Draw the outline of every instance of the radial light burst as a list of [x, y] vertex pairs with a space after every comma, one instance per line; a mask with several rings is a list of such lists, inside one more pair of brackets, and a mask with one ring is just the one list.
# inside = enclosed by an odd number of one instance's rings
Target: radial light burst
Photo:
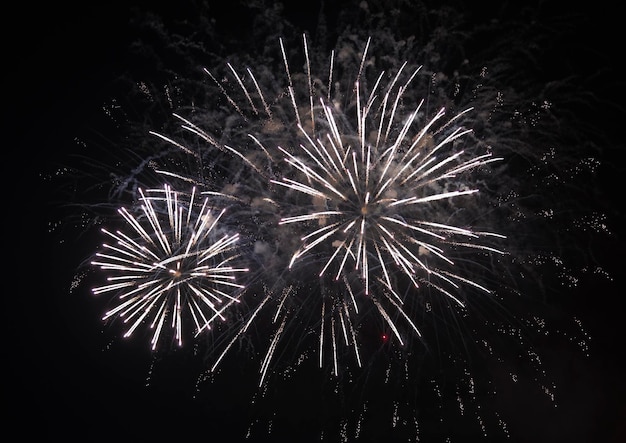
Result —
[[[480, 172], [503, 158], [493, 156], [489, 147], [472, 136], [472, 129], [464, 126], [464, 119], [473, 111], [471, 107], [447, 117], [444, 107], [431, 114], [423, 98], [415, 101], [415, 94], [406, 94], [422, 66], [409, 70], [406, 61], [395, 73], [378, 72], [366, 90], [371, 75], [364, 72], [368, 59], [369, 38], [362, 50], [359, 69], [341, 105], [333, 88], [336, 65], [334, 51], [329, 57], [325, 92], [318, 77], [313, 77], [307, 38], [303, 34], [304, 74], [296, 76], [291, 70], [283, 39], [279, 40], [286, 83], [282, 91], [264, 91], [251, 68], [241, 75], [231, 63], [226, 64], [232, 79], [220, 81], [209, 70], [205, 70], [235, 112], [245, 120], [263, 121], [260, 131], [247, 133], [247, 137], [222, 143], [196, 123], [175, 113], [184, 129], [202, 138], [209, 146], [231, 154], [251, 171], [250, 185], [236, 184], [254, 194], [249, 201], [264, 200], [272, 210], [261, 229], [271, 232], [282, 254], [290, 256], [282, 275], [294, 271], [292, 287], [303, 283], [326, 286], [319, 298], [289, 303], [300, 291], [278, 289], [266, 296], [276, 300], [276, 341], [290, 322], [299, 322], [297, 311], [318, 312], [319, 364], [323, 366], [326, 343], [332, 356], [332, 372], [337, 375], [340, 341], [352, 347], [358, 366], [362, 366], [358, 329], [365, 318], [377, 314], [401, 346], [405, 346], [409, 334], [421, 338], [420, 328], [412, 311], [420, 304], [424, 289], [437, 293], [463, 310], [470, 290], [490, 294], [494, 291], [473, 274], [472, 264], [479, 268], [482, 259], [505, 254], [497, 244], [507, 236], [483, 228], [479, 223], [487, 223], [480, 214], [490, 210], [476, 202]], [[191, 149], [163, 135], [155, 134], [187, 155]], [[279, 345], [273, 341], [263, 364], [266, 369]], [[174, 170], [160, 173], [194, 182], [194, 176], [184, 177]], [[280, 142], [267, 127], [284, 127]], [[315, 269], [314, 279], [301, 273], [303, 269]], [[228, 93], [227, 82], [235, 89]], [[291, 116], [282, 114], [291, 108]], [[295, 310], [288, 306], [301, 305]]]
[[[453, 273], [445, 273], [427, 264], [419, 257], [432, 254], [449, 265], [455, 265], [436, 244], [443, 243], [501, 252], [481, 245], [473, 240], [486, 236], [505, 237], [495, 233], [483, 232], [443, 223], [450, 215], [446, 212], [435, 214], [430, 206], [435, 202], [474, 194], [479, 189], [467, 189], [461, 177], [464, 173], [502, 158], [494, 158], [490, 152], [479, 156], [467, 156], [462, 149], [457, 148], [455, 142], [472, 130], [454, 124], [465, 111], [446, 122], [443, 127], [437, 128], [436, 123], [445, 116], [445, 109], [441, 109], [429, 120], [423, 122], [422, 99], [409, 115], [395, 115], [398, 105], [417, 70], [410, 77], [405, 84], [395, 88], [402, 67], [383, 91], [378, 89], [384, 73], [380, 74], [367, 99], [361, 99], [360, 72], [354, 84], [356, 96], [356, 134], [352, 137], [341, 128], [331, 104], [320, 97], [320, 111], [311, 110], [311, 134], [298, 123], [302, 143], [291, 152], [279, 147], [287, 162], [299, 176], [295, 179], [285, 177], [271, 182], [311, 197], [311, 207], [322, 208], [282, 218], [280, 224], [295, 223], [318, 227], [301, 238], [304, 245], [292, 255], [290, 267], [301, 257], [326, 243], [332, 252], [320, 272], [320, 277], [335, 263], [335, 280], [339, 280], [347, 265], [357, 269], [363, 281], [365, 296], [370, 294], [370, 279], [374, 278], [383, 284], [401, 301], [390, 279], [390, 264], [395, 265], [417, 287], [420, 273], [428, 274], [456, 288], [458, 282], [469, 283], [486, 291], [482, 286]], [[458, 303], [463, 304], [447, 291], [439, 289]], [[367, 56], [368, 42], [363, 54], [363, 63]], [[467, 244], [457, 236], [474, 242]], [[296, 119], [300, 120], [296, 105]]]
[[236, 245], [240, 235], [221, 232], [218, 222], [226, 210], [217, 211], [210, 206], [208, 198], [200, 198], [194, 188], [189, 196], [178, 192], [165, 185], [163, 189], [140, 190], [141, 208], [134, 213], [122, 207], [118, 212], [127, 224], [127, 229], [113, 232], [106, 229], [101, 231], [116, 242], [111, 244], [105, 243], [92, 264], [109, 274], [108, 284], [92, 289], [95, 295], [110, 293], [115, 294], [115, 306], [105, 313], [103, 320], [119, 318], [130, 325], [123, 336], [129, 337], [144, 323], [152, 330], [151, 346], [154, 351], [163, 337], [164, 328], [169, 326], [178, 345], [182, 347], [185, 325], [188, 321], [192, 321], [196, 335], [208, 329], [215, 320], [225, 320], [225, 311], [235, 303], [239, 303], [244, 287], [236, 281], [236, 275], [248, 271], [233, 264], [237, 256]]

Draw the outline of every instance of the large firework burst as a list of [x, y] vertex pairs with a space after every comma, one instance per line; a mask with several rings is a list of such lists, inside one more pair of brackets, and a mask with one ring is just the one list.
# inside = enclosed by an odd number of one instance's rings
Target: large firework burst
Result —
[[[320, 98], [320, 110], [311, 107], [311, 127], [309, 132], [301, 125], [299, 106], [295, 104], [295, 114], [302, 143], [287, 150], [279, 147], [287, 162], [298, 175], [296, 179], [285, 177], [272, 182], [308, 196], [313, 202], [298, 208], [298, 214], [282, 218], [280, 224], [300, 223], [311, 225], [315, 228], [300, 239], [305, 243], [292, 256], [290, 267], [300, 258], [326, 242], [333, 251], [320, 272], [321, 277], [332, 264], [336, 264], [335, 281], [344, 274], [346, 266], [355, 267], [364, 282], [364, 293], [369, 296], [371, 269], [381, 269], [378, 279], [402, 302], [391, 284], [389, 264], [394, 263], [417, 288], [416, 274], [424, 272], [456, 286], [449, 278], [424, 263], [418, 256], [430, 254], [453, 264], [434, 243], [459, 235], [469, 238], [495, 234], [477, 232], [427, 219], [433, 213], [432, 202], [474, 194], [478, 189], [455, 189], [464, 187], [464, 181], [459, 177], [465, 172], [496, 160], [489, 153], [461, 161], [464, 151], [454, 148], [459, 139], [472, 130], [454, 124], [459, 114], [440, 128], [433, 127], [445, 114], [444, 108], [416, 129], [412, 127], [424, 114], [421, 110], [424, 100], [419, 102], [413, 112], [398, 118], [395, 114], [402, 95], [417, 71], [412, 74], [407, 82], [394, 90], [402, 67], [389, 84], [379, 91], [379, 83], [385, 73], [380, 74], [367, 99], [360, 97], [360, 71], [354, 85], [356, 96], [356, 114], [350, 123], [356, 121], [357, 132], [351, 135], [344, 132], [351, 129], [343, 114], [337, 119], [331, 105]], [[462, 282], [467, 280], [455, 274], [447, 275]], [[368, 41], [363, 53], [363, 65], [367, 56]], [[311, 85], [310, 67], [307, 63], [308, 81]], [[450, 218], [443, 210], [438, 216]], [[443, 293], [457, 301], [452, 295], [442, 289]], [[379, 95], [383, 96], [381, 103], [376, 100]], [[289, 90], [295, 101], [291, 84]], [[304, 50], [308, 53], [305, 37]], [[463, 245], [452, 240], [452, 244]]]
[[[235, 111], [246, 120], [263, 113], [264, 126], [282, 125], [286, 133], [280, 137], [287, 145], [283, 146], [273, 139], [265, 140], [264, 133], [247, 133], [250, 143], [233, 140], [224, 145], [196, 124], [178, 115], [185, 129], [199, 136], [211, 146], [230, 153], [250, 167], [262, 188], [253, 191], [269, 205], [282, 215], [277, 224], [291, 229], [278, 229], [270, 217], [264, 227], [280, 237], [276, 247], [291, 257], [285, 265], [289, 270], [307, 262], [316, 267], [317, 276], [323, 280], [329, 275], [341, 286], [331, 285], [325, 295], [304, 301], [303, 311], [318, 311], [319, 361], [323, 366], [325, 334], [329, 336], [334, 374], [338, 373], [337, 365], [339, 341], [352, 346], [357, 363], [361, 366], [358, 339], [362, 319], [377, 313], [402, 347], [408, 339], [398, 324], [402, 323], [417, 336], [421, 334], [411, 309], [420, 304], [421, 286], [431, 288], [463, 309], [468, 287], [487, 293], [492, 291], [474, 279], [471, 264], [479, 265], [472, 255], [504, 254], [501, 250], [486, 244], [485, 240], [503, 239], [504, 235], [475, 228], [471, 223], [481, 223], [478, 211], [485, 210], [466, 200], [478, 191], [472, 172], [500, 159], [479, 150], [487, 148], [475, 138], [467, 140], [471, 130], [463, 126], [463, 117], [472, 110], [466, 109], [446, 120], [444, 108], [429, 117], [423, 98], [414, 103], [404, 94], [419, 71], [419, 66], [403, 77], [406, 62], [392, 74], [379, 73], [365, 95], [364, 86], [370, 78], [364, 71], [368, 56], [369, 39], [365, 44], [356, 78], [339, 104], [333, 89], [335, 61], [331, 52], [325, 91], [319, 91], [320, 79], [312, 75], [306, 36], [302, 36], [305, 64], [304, 84], [295, 85], [283, 41], [280, 45], [287, 83], [285, 89], [269, 97], [262, 90], [251, 69], [242, 77], [231, 64], [226, 65], [242, 98], [238, 103], [225, 88], [210, 71], [206, 71]], [[281, 336], [285, 323], [299, 318], [288, 307], [298, 291], [283, 290], [269, 296], [279, 300], [275, 318], [283, 317], [275, 337]], [[273, 107], [283, 104], [281, 96], [293, 110], [291, 126], [275, 119]], [[175, 171], [160, 172], [194, 182], [194, 177], [184, 177]], [[278, 346], [275, 341], [270, 347], [266, 359], [268, 363]], [[300, 104], [297, 91], [308, 91], [305, 104]], [[164, 136], [160, 136], [185, 152], [190, 150]], [[304, 273], [296, 271], [296, 281], [303, 282]], [[346, 105], [353, 109], [353, 115], [344, 113]], [[402, 281], [407, 281], [413, 290], [405, 289]], [[455, 260], [465, 263], [455, 268]]]

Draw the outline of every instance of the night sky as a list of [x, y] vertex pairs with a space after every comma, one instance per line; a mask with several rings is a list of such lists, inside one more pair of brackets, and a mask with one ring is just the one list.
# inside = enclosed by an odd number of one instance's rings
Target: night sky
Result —
[[[11, 253], [6, 260], [4, 317], [7, 348], [5, 359], [4, 421], [20, 440], [30, 437], [91, 440], [146, 440], [163, 437], [221, 442], [238, 441], [249, 412], [242, 394], [234, 387], [247, 382], [232, 376], [232, 385], [215, 388], [216, 397], [195, 399], [193, 381], [199, 362], [186, 352], [172, 352], [157, 380], [146, 385], [153, 359], [143, 344], [112, 341], [100, 323], [102, 305], [94, 302], [88, 290], [71, 288], [76, 269], [90, 254], [95, 244], [92, 237], [61, 241], [57, 231], [50, 235], [50, 222], [68, 216], [54, 180], [47, 180], [71, 161], [68, 156], [76, 149], [76, 139], [97, 138], [101, 130], [102, 105], [116, 93], [114, 80], [135, 63], [128, 50], [137, 30], [128, 25], [134, 14], [132, 6], [118, 7], [86, 3], [74, 6], [49, 3], [44, 6], [24, 5], [4, 18], [17, 26], [9, 32], [5, 26], [3, 58], [5, 185], [11, 197], [5, 211], [4, 224]], [[624, 298], [624, 239], [626, 220], [618, 199], [626, 169], [623, 162], [624, 82], [618, 64], [623, 55], [619, 14], [609, 2], [589, 2], [575, 10], [561, 11], [551, 1], [526, 3], [541, 5], [547, 14], [562, 14], [573, 30], [555, 44], [545, 72], [557, 76], [570, 69], [591, 93], [592, 111], [581, 119], [602, 135], [603, 155], [596, 185], [598, 200], [593, 202], [605, 212], [612, 235], [601, 244], [591, 246], [614, 280], [581, 282], [574, 290], [552, 300], [559, 308], [580, 319], [591, 340], [588, 358], [545, 342], [562, 394], [557, 410], [537, 408], [534, 394], [523, 391], [505, 393], [515, 400], [515, 405], [501, 405], [510, 422], [511, 442], [626, 442], [626, 374], [623, 318], [626, 313]], [[265, 441], [319, 441], [319, 434], [306, 429], [320, 407], [312, 401], [299, 412], [287, 417], [285, 436], [276, 433]], [[213, 9], [219, 30], [226, 40], [247, 32], [239, 26], [248, 19], [239, 0]], [[315, 21], [320, 2], [307, 2], [308, 11], [286, 6], [285, 16], [299, 27], [308, 30]], [[460, 1], [450, 3], [466, 10], [472, 21], [485, 22], [498, 15], [498, 9], [485, 6], [473, 9]], [[193, 9], [186, 1], [183, 6], [152, 8], [173, 22]], [[291, 395], [306, 395], [310, 386]], [[507, 14], [516, 8], [505, 2]]]

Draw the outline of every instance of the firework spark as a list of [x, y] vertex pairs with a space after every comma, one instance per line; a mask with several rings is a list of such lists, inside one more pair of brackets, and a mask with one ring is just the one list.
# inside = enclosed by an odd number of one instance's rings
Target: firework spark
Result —
[[153, 331], [151, 346], [154, 351], [162, 336], [164, 326], [169, 322], [179, 346], [183, 345], [183, 324], [189, 316], [193, 321], [196, 335], [207, 329], [217, 319], [225, 320], [224, 312], [235, 303], [239, 303], [244, 287], [235, 281], [235, 275], [248, 270], [231, 265], [237, 255], [233, 250], [239, 238], [238, 234], [219, 234], [218, 223], [225, 210], [214, 215], [214, 209], [210, 207], [208, 198], [199, 199], [194, 188], [189, 196], [173, 190], [167, 185], [162, 189], [140, 191], [141, 209], [136, 216], [123, 207], [118, 211], [130, 229], [126, 232], [101, 229], [106, 235], [115, 240], [114, 244], [103, 244], [103, 252], [97, 253], [92, 265], [112, 274], [108, 278], [109, 284], [93, 288], [93, 294], [115, 293], [117, 305], [104, 314], [104, 320], [117, 317], [130, 324], [124, 336], [131, 336], [138, 327], [147, 322]]

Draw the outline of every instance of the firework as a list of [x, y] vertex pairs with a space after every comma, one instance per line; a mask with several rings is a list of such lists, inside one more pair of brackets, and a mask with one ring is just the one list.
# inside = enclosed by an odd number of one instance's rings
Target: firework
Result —
[[[473, 277], [472, 265], [480, 266], [480, 260], [505, 253], [491, 244], [506, 236], [470, 225], [479, 223], [481, 209], [474, 199], [478, 189], [473, 174], [502, 159], [480, 150], [485, 148], [462, 123], [472, 109], [468, 108], [447, 119], [445, 108], [429, 116], [423, 99], [412, 102], [415, 95], [405, 94], [421, 67], [405, 73], [406, 63], [390, 75], [379, 72], [367, 93], [364, 86], [369, 78], [364, 71], [368, 55], [369, 39], [362, 52], [360, 66], [350, 90], [354, 94], [343, 98], [354, 113], [346, 114], [335, 98], [333, 83], [335, 65], [334, 52], [330, 56], [325, 95], [312, 87], [320, 81], [313, 77], [307, 40], [304, 34], [305, 74], [303, 84], [296, 88], [283, 41], [279, 40], [287, 87], [270, 98], [261, 88], [251, 69], [241, 76], [231, 64], [226, 65], [243, 100], [239, 104], [209, 70], [205, 70], [238, 115], [248, 121], [253, 115], [267, 126], [283, 126], [288, 134], [281, 143], [262, 132], [246, 134], [251, 143], [234, 140], [224, 145], [197, 124], [175, 114], [183, 123], [183, 128], [198, 136], [211, 147], [230, 153], [257, 176], [249, 180], [259, 185], [245, 190], [255, 192], [280, 218], [265, 217], [264, 228], [282, 240], [278, 244], [282, 254], [290, 257], [281, 275], [294, 271], [293, 281], [306, 281], [301, 269], [315, 266], [317, 278], [311, 282], [326, 288], [318, 300], [290, 302], [299, 290], [280, 290], [275, 292], [277, 329], [261, 370], [261, 382], [287, 322], [296, 321], [298, 310], [319, 312], [319, 363], [322, 367], [326, 342], [331, 350], [333, 373], [338, 374], [338, 349], [340, 341], [352, 347], [358, 366], [363, 366], [357, 330], [367, 316], [378, 315], [402, 348], [410, 335], [422, 336], [412, 311], [420, 304], [424, 289], [432, 290], [463, 309], [469, 289], [489, 294], [493, 291]], [[276, 121], [277, 103], [292, 109], [291, 126]], [[190, 149], [159, 134], [186, 155]], [[308, 91], [303, 106], [298, 99], [298, 91]], [[192, 180], [164, 170], [167, 175]], [[302, 306], [296, 310], [287, 308], [295, 303]], [[405, 289], [405, 282], [414, 289]]]
[[[410, 39], [399, 41], [383, 29], [371, 40], [343, 34], [331, 54], [318, 52], [304, 34], [301, 47], [268, 35], [275, 49], [236, 55], [201, 71], [193, 58], [188, 62], [204, 75], [202, 82], [180, 76], [167, 85], [163, 102], [143, 83], [138, 84], [142, 97], [173, 112], [176, 127], [150, 127], [151, 135], [132, 147], [137, 167], [115, 173], [113, 197], [120, 197], [154, 179], [196, 189], [236, 204], [227, 217], [242, 238], [226, 235], [213, 263], [232, 278], [227, 285], [214, 275], [194, 273], [203, 250], [219, 245], [221, 214], [204, 213], [195, 197], [165, 189], [140, 192], [143, 208], [135, 214], [120, 212], [131, 233], [105, 233], [118, 244], [106, 247], [93, 264], [115, 274], [110, 285], [98, 287], [94, 292], [120, 295], [105, 318], [129, 322], [128, 336], [145, 323], [154, 325], [153, 348], [169, 322], [178, 345], [188, 318], [199, 334], [240, 306], [225, 335], [203, 334], [210, 343], [196, 387], [206, 380], [223, 389], [231, 383], [244, 385], [237, 372], [249, 362], [254, 366], [251, 401], [266, 424], [253, 417], [248, 432], [277, 433], [280, 414], [305, 421], [290, 405], [319, 401], [330, 417], [321, 425], [320, 441], [337, 430], [343, 441], [389, 431], [416, 441], [432, 432], [445, 440], [457, 432], [507, 438], [512, 417], [488, 416], [486, 406], [498, 402], [498, 388], [531, 384], [554, 406], [557, 388], [543, 366], [546, 357], [537, 353], [532, 339], [556, 336], [542, 313], [525, 304], [531, 293], [545, 295], [546, 281], [557, 268], [559, 278], [575, 281], [574, 272], [560, 258], [562, 244], [576, 248], [566, 216], [575, 197], [565, 190], [577, 166], [575, 157], [552, 130], [557, 127], [550, 101], [532, 91], [515, 91], [512, 63], [499, 54], [483, 66], [465, 65], [453, 72], [443, 59], [463, 46], [443, 30], [421, 47]], [[245, 294], [233, 277], [246, 269], [230, 268], [236, 257], [235, 241], [254, 246], [242, 253], [250, 264]], [[425, 63], [401, 62], [408, 52]], [[215, 221], [200, 231], [196, 228], [205, 217]], [[168, 250], [165, 245], [173, 245], [180, 230], [181, 246]], [[586, 338], [566, 338], [584, 348]]]
[[155, 350], [168, 323], [179, 346], [183, 344], [184, 323], [192, 319], [196, 335], [210, 328], [211, 324], [218, 319], [225, 320], [225, 311], [235, 303], [239, 303], [244, 287], [236, 282], [235, 276], [248, 270], [232, 265], [237, 256], [235, 246], [240, 235], [220, 232], [218, 223], [225, 210], [218, 213], [210, 207], [208, 198], [199, 199], [194, 188], [189, 196], [173, 190], [167, 185], [162, 189], [140, 191], [141, 210], [134, 214], [122, 207], [118, 212], [129, 227], [126, 231], [101, 230], [115, 242], [111, 244], [103, 243], [103, 252], [98, 252], [92, 264], [109, 274], [108, 284], [94, 288], [93, 293], [97, 295], [108, 293], [116, 294], [116, 305], [105, 313], [103, 319], [119, 318], [130, 325], [123, 336], [128, 337], [139, 327], [145, 324], [154, 330], [150, 346]]
[[[447, 190], [464, 187], [464, 182], [458, 178], [465, 172], [498, 160], [487, 154], [458, 162], [465, 152], [453, 149], [456, 141], [471, 130], [456, 126], [454, 122], [462, 113], [446, 123], [445, 127], [452, 127], [448, 135], [432, 127], [446, 114], [443, 109], [419, 127], [414, 136], [409, 133], [419, 116], [423, 101], [419, 102], [414, 111], [400, 120], [395, 113], [403, 92], [417, 72], [416, 70], [405, 84], [394, 90], [398, 73], [384, 91], [379, 91], [380, 75], [367, 100], [360, 98], [360, 72], [354, 86], [356, 97], [356, 134], [351, 138], [340, 129], [331, 106], [320, 99], [322, 122], [316, 120], [316, 111], [311, 109], [311, 125], [314, 133], [310, 134], [298, 123], [302, 142], [292, 153], [279, 147], [287, 163], [300, 175], [298, 179], [283, 177], [272, 182], [311, 197], [311, 203], [308, 207], [319, 207], [323, 209], [281, 218], [280, 224], [296, 223], [320, 227], [302, 237], [303, 246], [293, 254], [289, 267], [305, 254], [310, 253], [319, 245], [328, 244], [333, 252], [320, 272], [320, 278], [333, 263], [337, 263], [335, 280], [339, 280], [349, 260], [364, 282], [364, 294], [369, 295], [372, 269], [380, 269], [378, 279], [402, 302], [391, 284], [389, 263], [394, 263], [417, 288], [416, 274], [429, 274], [457, 287], [449, 278], [424, 263], [418, 256], [431, 254], [452, 265], [453, 263], [435, 243], [439, 241], [460, 244], [449, 238], [463, 235], [466, 239], [498, 234], [483, 233], [426, 219], [424, 215], [436, 212], [427, 207], [435, 202], [473, 194], [477, 189]], [[454, 280], [467, 281], [458, 275], [449, 274]], [[300, 122], [298, 108], [295, 104], [296, 120]], [[441, 291], [459, 303], [458, 299], [443, 290]], [[382, 103], [377, 103], [376, 96], [383, 95]], [[366, 61], [368, 41], [362, 57]], [[449, 218], [445, 211], [438, 219]], [[314, 131], [321, 126], [328, 132]]]

